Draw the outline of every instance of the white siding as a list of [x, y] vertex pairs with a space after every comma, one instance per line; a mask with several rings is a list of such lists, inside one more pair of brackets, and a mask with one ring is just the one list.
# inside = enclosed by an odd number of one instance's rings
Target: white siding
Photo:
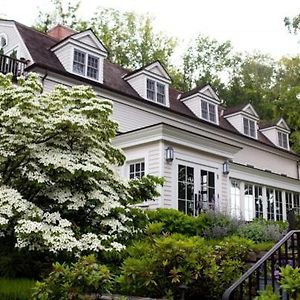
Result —
[[240, 115], [233, 115], [235, 116], [226, 117], [226, 118], [230, 123], [232, 126], [236, 128], [239, 132], [243, 133], [243, 123], [242, 116]]
[[4, 54], [10, 55], [13, 50], [17, 50], [17, 58], [24, 58], [28, 61], [30, 59], [29, 54], [14, 24], [13, 23], [3, 22], [0, 21], [0, 33], [5, 33], [8, 38], [8, 43], [4, 48]]
[[200, 100], [199, 96], [195, 95], [194, 97], [189, 99], [185, 101], [182, 102], [196, 115], [196, 116], [200, 118], [201, 117], [200, 112]]
[[[132, 147], [123, 149], [124, 153], [126, 157], [126, 162], [122, 168], [121, 166], [121, 174], [124, 179], [128, 179], [129, 177], [128, 163], [132, 161], [141, 160], [145, 160], [145, 173], [148, 174], [158, 176], [162, 176], [161, 169], [161, 150], [160, 152], [161, 147], [159, 142], [155, 142], [137, 146], [138, 147]], [[161, 197], [160, 197], [155, 201], [151, 201], [147, 202], [150, 209], [160, 207]]]
[[68, 44], [63, 47], [55, 51], [56, 56], [57, 56], [61, 63], [67, 71], [72, 72], [73, 64], [73, 47], [69, 44]]
[[132, 87], [142, 98], [146, 98], [146, 81], [145, 76], [137, 76], [128, 80], [128, 82]]

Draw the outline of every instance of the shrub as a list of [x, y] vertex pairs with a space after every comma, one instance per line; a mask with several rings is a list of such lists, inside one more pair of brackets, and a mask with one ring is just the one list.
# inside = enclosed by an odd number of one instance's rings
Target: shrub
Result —
[[47, 278], [42, 282], [38, 282], [34, 288], [33, 299], [47, 299], [51, 300], [76, 299], [83, 299], [89, 294], [96, 294], [100, 295], [111, 290], [113, 281], [109, 269], [104, 265], [97, 264], [95, 256], [91, 255], [90, 256], [82, 257], [78, 262], [74, 263], [70, 266], [64, 264], [56, 263], [53, 266], [53, 270]]
[[214, 247], [209, 245], [202, 237], [188, 237], [177, 234], [139, 241], [127, 249], [129, 258], [124, 260], [118, 280], [121, 292], [131, 295], [149, 297], [158, 297], [171, 296], [175, 298], [180, 298], [182, 291], [182, 287], [186, 287], [186, 298], [219, 299], [224, 290], [244, 271], [245, 264], [241, 261], [249, 251], [251, 241], [235, 237], [227, 240]]
[[35, 284], [35, 281], [27, 279], [0, 279], [0, 299], [3, 300], [26, 300], [31, 299], [31, 295]]
[[263, 242], [272, 241], [276, 242], [280, 239], [284, 232], [284, 228], [282, 223], [279, 223], [270, 221], [266, 221], [262, 219], [257, 219], [253, 221], [252, 222], [243, 224], [238, 230], [237, 234], [242, 237], [244, 237], [252, 240], [258, 243]]

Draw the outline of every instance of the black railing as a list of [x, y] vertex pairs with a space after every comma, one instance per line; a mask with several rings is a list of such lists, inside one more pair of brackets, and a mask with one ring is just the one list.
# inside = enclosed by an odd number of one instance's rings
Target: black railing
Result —
[[23, 74], [26, 66], [26, 61], [19, 60], [2, 54], [0, 54], [0, 73], [6, 74], [8, 73], [12, 73], [14, 77], [17, 77]]
[[[283, 238], [269, 251], [235, 282], [232, 286], [227, 289], [223, 295], [222, 300], [243, 299], [254, 299], [258, 294], [258, 290], [264, 290], [269, 284], [282, 298], [283, 292], [278, 283], [279, 275], [279, 268], [288, 264], [294, 267], [300, 266], [300, 230], [292, 230]], [[285, 295], [283, 299], [289, 299], [289, 295]]]

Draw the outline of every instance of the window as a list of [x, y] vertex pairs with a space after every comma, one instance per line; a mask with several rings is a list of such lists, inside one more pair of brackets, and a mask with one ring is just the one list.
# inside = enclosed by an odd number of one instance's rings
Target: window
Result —
[[215, 173], [204, 170], [201, 170], [201, 191], [200, 204], [201, 208], [205, 211], [210, 210], [214, 210], [215, 208]]
[[202, 118], [211, 122], [216, 123], [216, 105], [206, 102], [208, 101], [202, 100], [201, 101], [201, 116]]
[[1, 33], [0, 36], [0, 49], [5, 47], [7, 44], [7, 37], [5, 33]]
[[282, 195], [282, 191], [278, 190], [275, 190], [275, 196], [276, 212], [276, 221], [281, 220], [283, 220], [283, 208]]
[[79, 74], [81, 75], [85, 75], [85, 53], [80, 51], [76, 49], [74, 51], [73, 69], [74, 72]]
[[73, 72], [94, 79], [98, 80], [99, 78], [99, 58], [92, 55], [86, 53], [77, 49], [74, 49], [73, 70]]
[[147, 99], [155, 101], [161, 104], [165, 104], [166, 103], [165, 86], [165, 85], [150, 79], [147, 79]]
[[186, 214], [194, 216], [194, 168], [183, 165], [178, 165], [178, 209]]
[[129, 179], [141, 178], [142, 177], [145, 175], [145, 164], [143, 160], [141, 161], [134, 162], [129, 164]]
[[278, 145], [283, 148], [288, 149], [288, 139], [287, 134], [280, 131], [278, 131]]
[[266, 189], [267, 197], [267, 219], [270, 220], [274, 220], [274, 210], [275, 204], [274, 197], [274, 193], [273, 189], [268, 188]]
[[243, 122], [244, 132], [245, 135], [255, 138], [256, 136], [255, 123], [254, 121], [247, 118], [243, 118]]
[[255, 186], [255, 217], [258, 218], [263, 217], [263, 202], [262, 191], [262, 187], [260, 186]]
[[241, 199], [240, 186], [240, 182], [235, 180], [231, 180], [231, 192], [230, 190], [231, 196], [231, 215], [236, 218], [240, 219], [241, 217], [241, 209], [240, 205]]
[[87, 75], [87, 76], [91, 78], [98, 79], [98, 72], [99, 60], [98, 58], [91, 55], [88, 55]]

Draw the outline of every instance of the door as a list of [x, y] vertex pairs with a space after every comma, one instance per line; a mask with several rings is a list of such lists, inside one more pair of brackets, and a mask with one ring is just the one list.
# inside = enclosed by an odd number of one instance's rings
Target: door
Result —
[[179, 210], [189, 215], [196, 216], [201, 212], [215, 209], [215, 185], [216, 187], [215, 173], [211, 170], [202, 166], [191, 164], [183, 164], [179, 163], [178, 166], [177, 186], [178, 192], [178, 210]]

